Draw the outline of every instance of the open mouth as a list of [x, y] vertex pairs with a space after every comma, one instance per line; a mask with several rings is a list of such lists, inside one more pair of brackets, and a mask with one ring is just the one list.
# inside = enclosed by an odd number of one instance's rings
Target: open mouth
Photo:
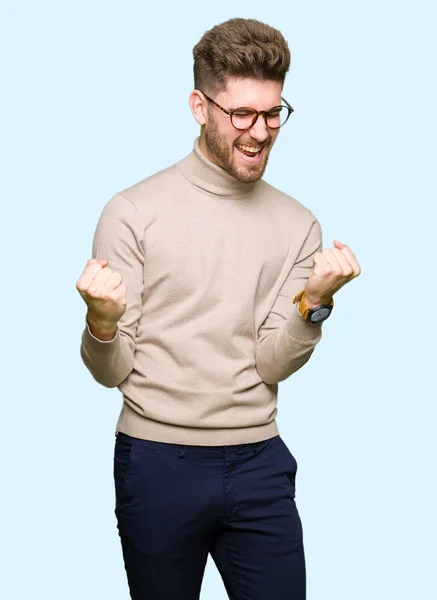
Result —
[[258, 162], [262, 156], [263, 150], [263, 146], [262, 148], [247, 145], [237, 144], [236, 148], [245, 160], [249, 162]]

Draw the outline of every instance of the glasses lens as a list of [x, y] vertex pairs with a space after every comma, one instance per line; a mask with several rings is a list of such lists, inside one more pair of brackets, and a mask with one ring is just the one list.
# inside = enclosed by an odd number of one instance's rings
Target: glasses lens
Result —
[[251, 127], [253, 121], [256, 114], [255, 111], [239, 109], [232, 114], [232, 123], [235, 128], [240, 129], [246, 129]]
[[282, 106], [277, 107], [268, 113], [267, 114], [267, 123], [269, 127], [273, 128], [277, 128], [282, 126], [287, 120], [289, 116], [289, 111], [287, 107], [282, 105]]

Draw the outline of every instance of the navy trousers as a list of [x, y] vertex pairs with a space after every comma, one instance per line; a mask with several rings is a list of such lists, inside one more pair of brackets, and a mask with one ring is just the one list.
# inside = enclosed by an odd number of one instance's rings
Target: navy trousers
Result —
[[116, 434], [114, 460], [115, 512], [130, 593], [132, 600], [198, 600], [207, 559], [210, 554], [220, 574], [230, 600], [306, 600], [306, 575], [302, 525], [295, 502], [295, 484], [297, 462], [280, 436], [256, 443], [225, 446], [187, 446], [137, 439], [120, 432]]

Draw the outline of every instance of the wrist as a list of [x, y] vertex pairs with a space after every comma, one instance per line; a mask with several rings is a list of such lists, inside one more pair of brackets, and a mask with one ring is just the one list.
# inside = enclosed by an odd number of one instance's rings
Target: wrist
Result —
[[329, 298], [325, 297], [320, 297], [308, 296], [306, 292], [305, 293], [305, 304], [306, 304], [308, 308], [315, 308], [321, 305], [328, 305], [331, 303], [332, 299], [332, 294]]
[[103, 341], [111, 341], [115, 336], [117, 329], [117, 324], [113, 322], [103, 320], [97, 317], [87, 314], [86, 319], [89, 328], [93, 336]]

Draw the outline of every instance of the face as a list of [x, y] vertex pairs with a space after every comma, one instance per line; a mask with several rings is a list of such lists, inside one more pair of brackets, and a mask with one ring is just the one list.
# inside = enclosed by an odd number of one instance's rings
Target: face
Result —
[[[254, 126], [248, 130], [240, 131], [233, 127], [230, 117], [206, 100], [207, 104], [204, 124], [200, 139], [200, 148], [204, 155], [239, 181], [248, 183], [258, 181], [263, 175], [267, 164], [270, 151], [280, 131], [268, 128], [263, 115], [259, 116]], [[226, 90], [213, 97], [216, 102], [227, 109], [235, 109], [241, 107], [249, 107], [259, 110], [268, 110], [281, 104], [282, 83], [275, 81], [260, 81], [253, 79], [239, 78], [230, 80]], [[242, 146], [254, 150], [261, 150], [255, 157], [249, 157], [244, 154]]]

